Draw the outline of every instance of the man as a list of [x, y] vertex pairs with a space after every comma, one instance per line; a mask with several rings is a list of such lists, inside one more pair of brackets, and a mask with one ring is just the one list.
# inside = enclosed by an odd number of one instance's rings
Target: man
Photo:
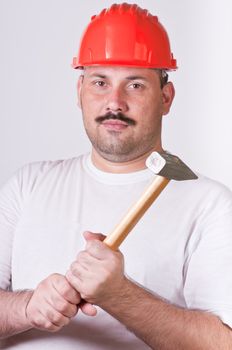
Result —
[[84, 68], [78, 83], [78, 97], [87, 134], [93, 146], [91, 154], [68, 160], [29, 164], [19, 171], [2, 189], [0, 200], [0, 284], [0, 334], [3, 339], [2, 346], [8, 349], [90, 349], [197, 349], [232, 349], [232, 276], [231, 272], [232, 256], [232, 200], [230, 191], [223, 186], [200, 175], [198, 180], [177, 183], [173, 181], [152, 206], [121, 247], [121, 251], [112, 251], [102, 242], [105, 234], [109, 233], [154, 176], [145, 166], [145, 160], [152, 151], [163, 151], [161, 136], [162, 117], [169, 112], [174, 96], [173, 84], [167, 81], [167, 70], [176, 69], [176, 62], [171, 54], [167, 34], [156, 17], [134, 5], [115, 5], [93, 18], [84, 35], [78, 57], [74, 59], [74, 68]]

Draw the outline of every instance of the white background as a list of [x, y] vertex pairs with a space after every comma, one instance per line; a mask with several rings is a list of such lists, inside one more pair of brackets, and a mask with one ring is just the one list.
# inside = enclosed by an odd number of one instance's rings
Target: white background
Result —
[[[0, 0], [0, 185], [16, 170], [24, 164], [31, 161], [72, 157], [87, 151], [90, 146], [82, 126], [81, 114], [76, 105], [76, 83], [78, 72], [71, 68], [72, 57], [76, 54], [80, 37], [91, 16], [98, 13], [103, 8], [111, 5], [113, 1], [43, 0]], [[179, 70], [170, 74], [176, 88], [176, 98], [170, 114], [164, 118], [163, 139], [165, 148], [178, 155], [195, 170], [226, 184], [232, 189], [232, 113], [231, 109], [232, 95], [232, 2], [228, 0], [138, 0], [137, 4], [156, 14], [168, 31], [173, 52], [177, 59]]]

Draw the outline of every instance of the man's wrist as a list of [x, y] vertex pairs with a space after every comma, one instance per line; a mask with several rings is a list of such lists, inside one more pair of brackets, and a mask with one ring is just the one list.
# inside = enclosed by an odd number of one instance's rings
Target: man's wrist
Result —
[[0, 308], [1, 308], [0, 321], [0, 340], [8, 337], [28, 330], [32, 328], [32, 326], [26, 314], [26, 309], [29, 301], [34, 291], [12, 291], [14, 292], [8, 291], [0, 290], [0, 299], [1, 303]]
[[114, 292], [109, 295], [108, 297], [101, 301], [98, 305], [99, 306], [106, 311], [110, 313], [114, 311], [115, 308], [116, 310], [119, 304], [123, 304], [127, 302], [127, 300], [130, 300], [131, 295], [133, 292], [133, 282], [129, 280], [126, 276], [124, 276], [118, 288], [114, 289]]
[[23, 291], [15, 292], [19, 295], [18, 296], [14, 301], [15, 305], [14, 304], [15, 314], [16, 318], [21, 322], [22, 327], [25, 327], [24, 331], [25, 330], [32, 328], [32, 325], [28, 317], [27, 312], [27, 307], [33, 294], [33, 291], [29, 290], [27, 290]]

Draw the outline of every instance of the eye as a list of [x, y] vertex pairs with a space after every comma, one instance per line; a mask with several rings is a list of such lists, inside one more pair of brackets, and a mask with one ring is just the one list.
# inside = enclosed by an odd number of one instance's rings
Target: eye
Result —
[[131, 84], [130, 83], [129, 88], [134, 89], [142, 89], [143, 88], [143, 84], [136, 82], [135, 82]]
[[106, 85], [105, 81], [101, 80], [96, 80], [98, 81], [94, 81], [93, 84], [96, 86], [102, 87], [106, 86]]

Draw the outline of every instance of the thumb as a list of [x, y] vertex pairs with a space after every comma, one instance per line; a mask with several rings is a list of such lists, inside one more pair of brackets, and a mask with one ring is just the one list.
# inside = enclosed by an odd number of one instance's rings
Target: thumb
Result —
[[97, 310], [95, 306], [87, 302], [83, 301], [80, 304], [80, 308], [83, 313], [88, 316], [96, 316], [97, 314]]
[[84, 237], [86, 241], [95, 240], [103, 241], [106, 237], [106, 236], [100, 233], [94, 233], [89, 231], [85, 231], [83, 234]]

